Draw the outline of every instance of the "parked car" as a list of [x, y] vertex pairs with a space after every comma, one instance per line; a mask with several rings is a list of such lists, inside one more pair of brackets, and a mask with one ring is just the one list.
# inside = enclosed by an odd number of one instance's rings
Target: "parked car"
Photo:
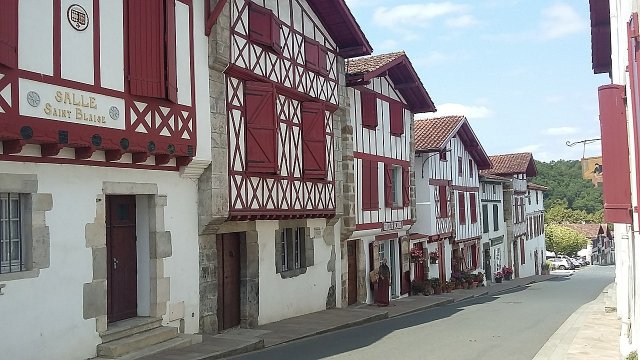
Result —
[[579, 262], [581, 266], [586, 266], [587, 264], [586, 260], [584, 258], [578, 257], [573, 259], [575, 259], [575, 260]]
[[556, 257], [564, 259], [570, 264], [570, 268], [568, 268], [573, 270], [581, 266], [570, 257], [566, 255], [560, 255]]
[[567, 270], [575, 268], [575, 267], [572, 262], [567, 259], [563, 258], [551, 258], [547, 260], [551, 262], [553, 268], [561, 270]]
[[582, 265], [581, 264], [579, 261], [573, 258], [568, 258], [568, 260], [572, 262], [575, 268], [581, 268]]

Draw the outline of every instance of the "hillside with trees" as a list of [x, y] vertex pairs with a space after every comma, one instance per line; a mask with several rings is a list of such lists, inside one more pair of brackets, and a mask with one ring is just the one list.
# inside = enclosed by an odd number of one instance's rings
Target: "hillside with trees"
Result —
[[602, 222], [602, 212], [603, 207], [601, 187], [594, 187], [590, 181], [582, 179], [582, 168], [579, 160], [559, 160], [547, 163], [536, 161], [538, 174], [532, 181], [549, 189], [544, 196], [544, 203], [546, 211], [546, 222], [551, 223], [597, 223]]

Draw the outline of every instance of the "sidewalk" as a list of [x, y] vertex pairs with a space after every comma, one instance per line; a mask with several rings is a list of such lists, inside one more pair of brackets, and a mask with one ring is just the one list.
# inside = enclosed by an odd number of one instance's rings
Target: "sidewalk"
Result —
[[211, 336], [203, 336], [202, 343], [179, 349], [163, 352], [159, 354], [142, 358], [146, 360], [191, 360], [218, 359], [325, 333], [411, 313], [431, 308], [461, 301], [485, 295], [496, 295], [503, 292], [524, 287], [529, 284], [546, 280], [556, 277], [555, 275], [540, 275], [534, 276], [467, 290], [458, 290], [440, 295], [422, 296], [411, 296], [393, 300], [389, 307], [380, 307], [364, 304], [359, 304], [345, 308], [325, 310], [272, 323], [263, 325], [253, 329], [233, 329], [222, 334]]
[[551, 337], [535, 356], [534, 360], [566, 360], [589, 359], [604, 359], [613, 360], [622, 359], [619, 349], [620, 323], [615, 311], [611, 312], [605, 311], [607, 297], [615, 296], [615, 284], [611, 284], [605, 288], [601, 294], [593, 301], [584, 305], [571, 315]]

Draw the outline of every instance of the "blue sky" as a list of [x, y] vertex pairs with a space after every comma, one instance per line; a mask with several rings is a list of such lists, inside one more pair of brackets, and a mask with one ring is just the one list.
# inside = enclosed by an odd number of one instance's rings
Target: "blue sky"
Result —
[[[533, 0], [416, 1], [406, 0], [346, 0], [374, 49], [374, 54], [405, 50], [439, 111], [438, 115], [458, 114], [467, 116], [488, 155], [530, 150], [538, 160], [577, 159], [582, 158], [583, 146], [567, 147], [566, 142], [599, 137], [597, 86], [610, 82], [607, 75], [594, 75], [591, 69], [591, 57], [588, 1]], [[600, 143], [586, 146], [586, 156], [600, 156]]]

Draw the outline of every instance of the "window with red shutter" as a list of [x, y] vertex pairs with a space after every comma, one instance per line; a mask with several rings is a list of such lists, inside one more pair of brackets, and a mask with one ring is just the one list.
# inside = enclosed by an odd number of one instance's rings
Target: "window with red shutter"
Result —
[[277, 168], [276, 157], [277, 153], [276, 140], [276, 127], [277, 125], [275, 113], [275, 90], [273, 84], [269, 83], [253, 82], [246, 81], [244, 85], [245, 93], [246, 129], [246, 170], [252, 172], [269, 173], [273, 173], [277, 172]]
[[279, 21], [272, 11], [253, 2], [250, 2], [249, 9], [249, 39], [253, 42], [264, 45], [278, 52], [281, 52], [280, 27], [280, 23]]
[[377, 98], [375, 94], [376, 93], [364, 91], [361, 94], [361, 111], [362, 123], [363, 127], [371, 129], [375, 129], [378, 124], [377, 115]]
[[404, 133], [404, 108], [401, 102], [393, 102], [389, 103], [390, 111], [390, 131], [392, 135], [399, 136]]
[[520, 254], [521, 264], [524, 265], [526, 261], [525, 245], [524, 240], [523, 238], [520, 238]]
[[319, 56], [320, 52], [319, 48], [319, 44], [311, 39], [305, 38], [305, 63], [308, 69], [312, 71], [319, 71]]
[[327, 49], [321, 46], [320, 49], [319, 54], [318, 65], [320, 74], [325, 75], [325, 76], [329, 74], [328, 63], [328, 53]]
[[158, 98], [164, 98], [174, 102], [177, 102], [177, 87], [175, 17], [175, 0], [158, 1], [154, 0], [129, 0], [128, 5], [127, 35], [128, 41], [128, 68], [129, 92], [133, 95]]
[[2, 0], [2, 9], [0, 12], [0, 65], [4, 65], [11, 68], [17, 68], [18, 58], [18, 0]]
[[363, 168], [362, 185], [363, 210], [379, 210], [378, 189], [378, 163], [370, 160], [363, 160], [362, 163]]
[[458, 200], [459, 220], [459, 224], [463, 225], [466, 224], [466, 210], [465, 197], [464, 192], [459, 192], [458, 195]]
[[469, 194], [470, 206], [470, 220], [472, 224], [478, 223], [477, 222], [477, 218], [476, 199], [476, 195], [475, 193], [471, 193]]
[[403, 203], [403, 207], [406, 207], [410, 205], [410, 175], [409, 168], [405, 166], [402, 170], [402, 185]]
[[305, 177], [326, 179], [326, 142], [325, 117], [324, 104], [316, 102], [306, 102], [302, 104], [302, 116], [303, 172]]
[[389, 164], [385, 164], [384, 169], [385, 201], [385, 206], [388, 208], [392, 208], [394, 204], [393, 183], [394, 182], [393, 177], [394, 175], [393, 166]]
[[439, 186], [438, 192], [439, 200], [440, 214], [440, 218], [444, 218], [448, 217], [448, 211], [447, 190], [447, 186]]

